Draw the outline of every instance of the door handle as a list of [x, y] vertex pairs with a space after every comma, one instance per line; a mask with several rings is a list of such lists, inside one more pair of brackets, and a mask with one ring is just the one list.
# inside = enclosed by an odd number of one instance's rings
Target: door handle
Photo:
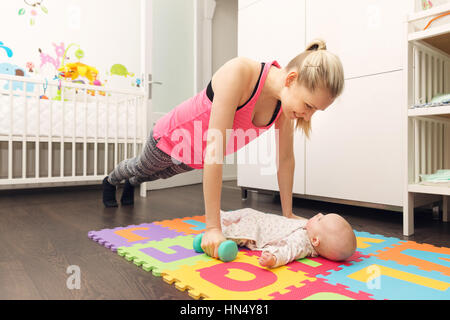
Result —
[[148, 99], [152, 99], [152, 85], [155, 84], [161, 85], [164, 83], [160, 81], [149, 81], [148, 84]]

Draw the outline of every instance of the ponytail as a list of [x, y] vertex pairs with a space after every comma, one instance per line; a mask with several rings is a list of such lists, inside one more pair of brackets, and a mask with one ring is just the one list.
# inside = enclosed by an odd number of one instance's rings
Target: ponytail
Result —
[[315, 39], [317, 40], [312, 41], [307, 47], [305, 51], [314, 51], [323, 50], [327, 50], [326, 44], [323, 40], [319, 39]]

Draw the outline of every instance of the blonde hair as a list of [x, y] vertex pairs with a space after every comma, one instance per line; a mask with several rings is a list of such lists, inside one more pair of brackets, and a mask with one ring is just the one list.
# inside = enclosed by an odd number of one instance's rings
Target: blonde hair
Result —
[[[298, 82], [312, 92], [318, 87], [322, 87], [328, 90], [333, 99], [338, 97], [342, 92], [344, 88], [344, 76], [343, 67], [339, 57], [327, 50], [325, 41], [320, 39], [316, 39], [307, 46], [305, 51], [298, 55], [290, 61], [286, 67], [288, 71], [295, 69], [298, 73]], [[302, 129], [308, 139], [311, 129], [311, 122], [300, 118], [297, 119], [295, 127], [298, 129]]]

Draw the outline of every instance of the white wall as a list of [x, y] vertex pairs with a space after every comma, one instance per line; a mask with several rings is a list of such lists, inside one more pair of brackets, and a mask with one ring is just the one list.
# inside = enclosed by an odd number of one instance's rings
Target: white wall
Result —
[[225, 62], [237, 56], [238, 52], [237, 49], [238, 27], [238, 0], [216, 0], [216, 7], [212, 25], [212, 71], [213, 73], [219, 69]]
[[[36, 8], [35, 25], [30, 25], [32, 7], [28, 6], [22, 0], [2, 0], [0, 4], [0, 40], [8, 47], [13, 50], [13, 56], [9, 59], [4, 51], [0, 49], [0, 63], [11, 63], [25, 69], [26, 63], [31, 61], [36, 67], [35, 73], [42, 77], [52, 77], [55, 73], [54, 67], [49, 64], [40, 69], [41, 59], [38, 51], [39, 47], [45, 53], [56, 59], [54, 44], [64, 43], [66, 48], [72, 43], [79, 45], [86, 55], [80, 61], [98, 69], [100, 82], [109, 81], [109, 85], [114, 87], [133, 86], [135, 78], [140, 76], [140, 0], [63, 0], [47, 0], [41, 3], [49, 10], [47, 15], [40, 8]], [[130, 73], [134, 73], [135, 77], [107, 76], [112, 65], [118, 63], [124, 65]], [[77, 62], [74, 53], [76, 48], [71, 48], [68, 53], [71, 62]], [[22, 7], [26, 10], [25, 14], [19, 16], [18, 12]], [[29, 4], [34, 0], [28, 0]]]
[[[238, 18], [238, 0], [216, 0], [216, 7], [212, 25], [212, 73], [216, 72], [225, 62], [237, 56]], [[236, 154], [227, 156], [223, 169], [223, 175], [224, 179], [237, 179], [237, 161]], [[230, 163], [233, 158], [233, 164]]]

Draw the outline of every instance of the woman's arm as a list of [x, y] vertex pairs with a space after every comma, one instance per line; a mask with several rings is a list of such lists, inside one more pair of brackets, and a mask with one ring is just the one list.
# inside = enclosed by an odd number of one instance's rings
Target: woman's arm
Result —
[[228, 62], [217, 71], [213, 78], [214, 101], [212, 105], [208, 131], [207, 136], [207, 143], [203, 173], [203, 190], [205, 207], [206, 223], [206, 231], [202, 241], [202, 247], [207, 254], [213, 257], [218, 257], [218, 247], [221, 242], [225, 240], [221, 231], [220, 214], [222, 179], [222, 171], [223, 161], [227, 143], [227, 129], [232, 129], [235, 114], [251, 75], [248, 65], [239, 57]]
[[280, 199], [282, 208], [283, 216], [291, 218], [293, 214], [292, 207], [292, 196], [293, 182], [293, 178], [295, 167], [295, 158], [287, 158], [279, 161], [279, 168], [277, 174], [278, 182], [280, 193]]
[[277, 163], [277, 175], [283, 216], [290, 218], [294, 217], [292, 210], [292, 194], [295, 165], [295, 160], [293, 148], [294, 138], [294, 122], [290, 119], [286, 118], [282, 113], [275, 124], [275, 128], [278, 134], [278, 139], [275, 140], [278, 142]]

